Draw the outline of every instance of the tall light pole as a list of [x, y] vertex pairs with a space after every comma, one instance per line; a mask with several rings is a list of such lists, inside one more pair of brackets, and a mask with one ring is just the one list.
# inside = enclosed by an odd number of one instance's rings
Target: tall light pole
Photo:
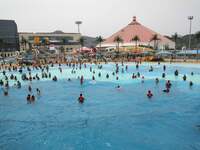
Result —
[[75, 23], [78, 27], [78, 33], [80, 33], [80, 26], [82, 23], [82, 21], [76, 21]]
[[192, 16], [188, 16], [188, 19], [190, 22], [189, 37], [189, 43], [188, 48], [190, 51], [191, 47], [191, 37], [192, 25], [192, 21], [194, 17]]

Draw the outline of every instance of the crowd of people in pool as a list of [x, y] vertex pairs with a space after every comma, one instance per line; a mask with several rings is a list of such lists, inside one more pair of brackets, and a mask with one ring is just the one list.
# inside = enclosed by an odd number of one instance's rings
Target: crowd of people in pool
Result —
[[[31, 83], [35, 80], [39, 81], [41, 78], [44, 79], [50, 79], [55, 82], [59, 80], [57, 76], [52, 76], [52, 74], [50, 71], [50, 67], [54, 67], [53, 63], [49, 65], [28, 66], [22, 66], [16, 67], [11, 65], [7, 67], [2, 66], [0, 67], [0, 71], [3, 75], [3, 78], [0, 79], [0, 86], [1, 86], [3, 90], [4, 96], [8, 96], [9, 94], [9, 86], [10, 88], [9, 82], [12, 81], [14, 82], [14, 87], [20, 89], [22, 85], [20, 81], [29, 82], [27, 98], [26, 99], [28, 104], [34, 103], [36, 99], [36, 96], [32, 93], [34, 93], [32, 89]], [[71, 73], [75, 75], [78, 69], [80, 70], [84, 68], [85, 69], [87, 68], [87, 64], [77, 63], [71, 63], [69, 62], [65, 64], [72, 69]], [[141, 62], [136, 62], [135, 66], [138, 71], [137, 73], [133, 73], [131, 78], [134, 79], [140, 79], [143, 84], [144, 82], [145, 77], [139, 72], [139, 69]], [[120, 67], [118, 63], [116, 63], [115, 66], [114, 70], [111, 75], [117, 79], [115, 80], [119, 80], [119, 76], [118, 75], [120, 71]], [[164, 88], [162, 92], [169, 93], [172, 86], [172, 83], [168, 80], [167, 80], [165, 86], [165, 90]], [[121, 72], [122, 74], [126, 72], [128, 72], [128, 65], [124, 65], [123, 61], [121, 64]], [[91, 78], [92, 78], [93, 83], [95, 83], [95, 73], [96, 75], [95, 69], [93, 69], [91, 65], [89, 69], [92, 74], [93, 74]], [[81, 92], [78, 98], [79, 103], [83, 104], [85, 99], [84, 97], [82, 93]], [[163, 64], [163, 69], [162, 78], [166, 78], [166, 72], [167, 66]], [[153, 93], [151, 89], [149, 89], [146, 94], [148, 98], [152, 98], [153, 97]], [[80, 80], [80, 85], [84, 85], [84, 76], [82, 75], [83, 76], [78, 76], [78, 80]], [[35, 71], [33, 70], [41, 71], [41, 75], [40, 76], [37, 72], [35, 75], [32, 75], [32, 71]], [[39, 88], [36, 88], [36, 92], [37, 96], [41, 95], [41, 92]], [[101, 64], [96, 64], [98, 69], [101, 70], [104, 66]], [[21, 80], [19, 80], [16, 74], [14, 74], [18, 72], [21, 74]], [[103, 76], [102, 72], [100, 70], [97, 77], [101, 78]], [[58, 68], [60, 73], [62, 73], [62, 66], [60, 63]], [[175, 70], [174, 74], [175, 76], [179, 76], [179, 70]], [[147, 71], [152, 72], [154, 71], [154, 70], [153, 66], [150, 66], [149, 70]], [[108, 80], [110, 78], [110, 74], [106, 73], [108, 74], [104, 74], [104, 75]], [[187, 81], [187, 76], [183, 74], [183, 81]], [[155, 78], [155, 83], [158, 84], [159, 82], [159, 78]], [[193, 86], [193, 81], [189, 81], [189, 86]], [[117, 85], [116, 89], [120, 90], [122, 86], [118, 85]], [[194, 74], [192, 71], [191, 73], [192, 77]], [[71, 81], [70, 77], [67, 81]], [[9, 75], [6, 73], [9, 72]], [[157, 64], [160, 65], [160, 63]]]

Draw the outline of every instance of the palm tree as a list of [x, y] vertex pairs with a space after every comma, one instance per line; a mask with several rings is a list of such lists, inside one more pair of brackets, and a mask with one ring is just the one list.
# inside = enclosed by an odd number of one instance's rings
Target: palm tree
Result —
[[195, 35], [197, 39], [200, 39], [200, 31], [198, 31]]
[[[80, 37], [79, 42], [81, 46], [81, 51], [83, 49], [85, 41], [84, 37]], [[84, 56], [82, 55], [81, 53], [82, 57]]]
[[136, 50], [138, 48], [137, 44], [140, 40], [140, 39], [137, 35], [135, 36], [130, 40], [133, 42], [135, 42]]
[[81, 46], [82, 49], [85, 43], [85, 41], [84, 37], [80, 37], [79, 42]]
[[119, 36], [117, 36], [114, 38], [114, 42], [118, 43], [117, 44], [117, 52], [119, 55], [119, 47], [120, 43], [123, 43], [123, 39]]
[[[99, 49], [100, 51], [97, 52], [102, 52], [101, 51], [101, 48], [102, 42], [105, 40], [101, 37], [103, 36], [98, 36], [97, 38], [96, 36], [96, 41], [99, 45]], [[97, 53], [99, 54], [101, 53]], [[101, 54], [100, 56], [102, 56]], [[96, 58], [97, 58], [97, 57], [96, 56]]]
[[[4, 39], [0, 39], [0, 47], [4, 47], [4, 43], [5, 44], [3, 40]], [[5, 64], [5, 60], [4, 59], [5, 55], [3, 54], [1, 54], [3, 62], [3, 64]]]
[[[195, 35], [195, 37], [198, 39], [196, 40], [200, 40], [200, 31], [198, 31]], [[197, 50], [197, 56], [199, 54], [199, 50]], [[198, 58], [197, 57], [197, 59], [198, 59]]]
[[3, 39], [0, 39], [0, 46], [2, 46], [3, 48], [4, 43]]
[[45, 46], [46, 42], [46, 39], [42, 39], [41, 44], [41, 45]]
[[96, 40], [99, 45], [101, 51], [101, 45], [104, 40], [101, 36], [98, 36], [96, 39]]
[[64, 53], [64, 49], [65, 50], [63, 46], [60, 47], [60, 52], [63, 53]]
[[154, 34], [151, 39], [150, 41], [154, 41], [154, 50], [158, 48], [158, 41], [161, 39], [159, 39], [157, 34]]
[[28, 42], [30, 52], [32, 50], [32, 46], [31, 42]]
[[67, 39], [66, 38], [62, 38], [62, 43], [65, 44], [67, 43]]
[[175, 45], [175, 51], [177, 48], [177, 44], [178, 34], [176, 33], [171, 37], [174, 39]]
[[21, 40], [20, 42], [23, 47], [23, 51], [24, 50], [26, 49], [27, 41], [22, 35]]

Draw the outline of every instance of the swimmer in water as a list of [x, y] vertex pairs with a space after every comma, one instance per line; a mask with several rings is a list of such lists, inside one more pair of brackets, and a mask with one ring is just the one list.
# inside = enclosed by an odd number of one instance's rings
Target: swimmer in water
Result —
[[21, 84], [20, 81], [17, 81], [17, 88], [21, 88]]
[[3, 86], [4, 82], [3, 84], [3, 80], [0, 80], [0, 86]]
[[135, 74], [133, 72], [132, 76], [132, 79], [135, 79]]
[[32, 89], [30, 85], [29, 84], [28, 91], [31, 92], [32, 92]]
[[27, 104], [30, 104], [31, 102], [31, 95], [29, 93], [27, 96]]
[[191, 81], [190, 80], [189, 86], [192, 87], [193, 86], [193, 82]]
[[139, 68], [139, 64], [137, 62], [136, 67], [137, 70]]
[[166, 89], [170, 89], [172, 85], [170, 81], [171, 80], [168, 80], [165, 85], [166, 87]]
[[119, 85], [117, 85], [116, 89], [119, 90], [121, 90], [121, 86]]
[[174, 75], [176, 76], [180, 75], [179, 74], [178, 70], [175, 70]]
[[85, 98], [84, 98], [82, 93], [81, 93], [78, 99], [79, 103], [83, 104], [81, 103], [83, 103]]
[[159, 83], [159, 79], [157, 77], [155, 81], [156, 83], [157, 85]]
[[184, 82], [185, 81], [187, 80], [187, 76], [185, 74], [183, 77]]
[[151, 91], [152, 90], [148, 90], [147, 95], [148, 98], [151, 98], [153, 95]]
[[82, 85], [84, 80], [83, 76], [81, 76], [80, 83]]
[[34, 104], [35, 100], [35, 96], [33, 94], [31, 97], [31, 102], [33, 102]]
[[93, 82], [95, 79], [95, 77], [93, 75], [92, 78]]
[[101, 77], [101, 73], [99, 72], [98, 76]]
[[163, 68], [163, 71], [166, 71], [166, 66], [164, 64]]
[[167, 89], [163, 90], [163, 92], [168, 93], [170, 92], [169, 88], [165, 88]]
[[38, 88], [36, 89], [37, 95], [39, 95], [41, 94], [41, 92]]
[[142, 76], [142, 81], [140, 82], [144, 83], [144, 76]]
[[8, 96], [8, 90], [4, 90], [4, 96]]
[[153, 68], [154, 67], [150, 66], [149, 72], [153, 72]]
[[57, 77], [55, 75], [52, 80], [55, 81], [57, 81]]
[[166, 78], [164, 77], [166, 76], [164, 72], [162, 75], [162, 78]]
[[109, 78], [109, 74], [107, 74], [106, 76], [107, 80]]

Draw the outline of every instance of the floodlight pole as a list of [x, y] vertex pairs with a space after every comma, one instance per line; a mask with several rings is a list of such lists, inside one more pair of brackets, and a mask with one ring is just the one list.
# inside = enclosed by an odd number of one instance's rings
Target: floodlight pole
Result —
[[192, 25], [192, 21], [194, 17], [192, 16], [188, 16], [188, 19], [190, 22], [189, 35], [189, 43], [188, 48], [190, 51], [191, 47], [191, 37]]
[[78, 29], [78, 33], [80, 33], [80, 26], [82, 23], [82, 21], [76, 21], [75, 24], [77, 25]]

